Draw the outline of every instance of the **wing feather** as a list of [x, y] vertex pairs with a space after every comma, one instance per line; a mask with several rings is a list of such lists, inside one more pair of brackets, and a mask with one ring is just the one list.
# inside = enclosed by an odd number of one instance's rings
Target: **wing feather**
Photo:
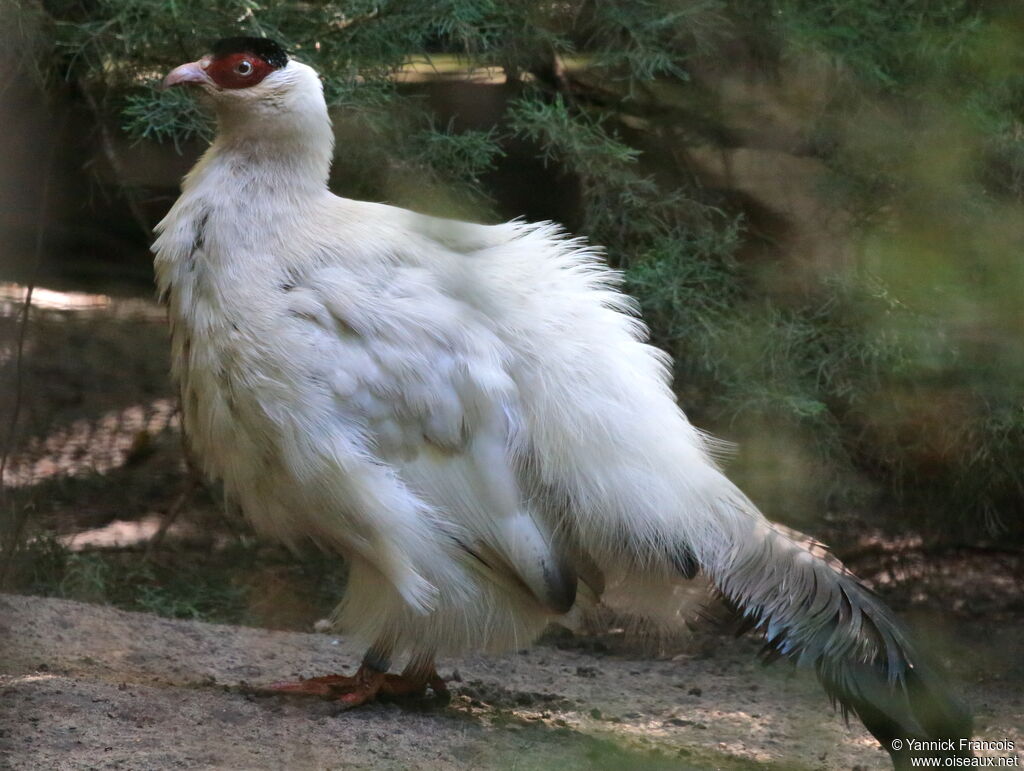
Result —
[[323, 330], [327, 378], [341, 411], [359, 421], [377, 459], [395, 469], [402, 481], [443, 517], [448, 517], [467, 538], [472, 567], [500, 586], [526, 588], [542, 605], [558, 612], [567, 612], [575, 596], [576, 578], [543, 513], [531, 510], [519, 486], [512, 443], [521, 406], [519, 390], [507, 370], [510, 355], [481, 313], [443, 289], [435, 272], [399, 264], [390, 270], [385, 281], [368, 282], [348, 269], [322, 268], [295, 287], [294, 315], [308, 319]]

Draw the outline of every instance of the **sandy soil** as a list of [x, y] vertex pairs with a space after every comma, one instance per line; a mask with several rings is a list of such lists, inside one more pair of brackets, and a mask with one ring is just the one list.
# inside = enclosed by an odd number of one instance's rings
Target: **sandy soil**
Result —
[[[0, 766], [21, 769], [340, 769], [566, 769], [843, 768], [887, 768], [886, 756], [858, 725], [844, 726], [812, 679], [781, 664], [765, 668], [756, 661], [754, 641], [707, 635], [668, 659], [614, 651], [596, 638], [568, 638], [499, 658], [469, 658], [441, 663], [454, 696], [448, 705], [432, 699], [376, 704], [342, 713], [331, 701], [263, 695], [259, 686], [284, 678], [353, 671], [360, 651], [339, 637], [178, 621], [68, 601], [0, 595]], [[1018, 752], [1024, 747], [1022, 624], [1006, 624], [970, 642], [972, 657], [960, 661], [966, 696], [977, 711], [980, 736], [1015, 739]]]

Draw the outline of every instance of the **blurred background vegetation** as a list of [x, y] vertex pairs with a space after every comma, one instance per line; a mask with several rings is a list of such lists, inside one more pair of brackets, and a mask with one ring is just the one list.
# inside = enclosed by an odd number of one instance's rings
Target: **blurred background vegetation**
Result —
[[[204, 147], [212, 127], [189, 93], [157, 91], [162, 74], [233, 33], [272, 36], [322, 73], [338, 137], [332, 187], [338, 193], [476, 221], [553, 219], [601, 244], [639, 301], [656, 343], [674, 354], [679, 400], [694, 422], [737, 445], [728, 470], [770, 516], [834, 542], [839, 554], [885, 583], [877, 558], [912, 553], [917, 566], [945, 558], [955, 574], [1019, 556], [1024, 533], [1024, 7], [1012, 0], [436, 0], [321, 2], [230, 0], [1, 0], [4, 80], [0, 106], [7, 141], [0, 186], [0, 423], [4, 489], [2, 581], [24, 590], [101, 600], [177, 615], [289, 623], [252, 599], [335, 569], [325, 561], [296, 562], [254, 541], [209, 491], [190, 491], [179, 448], [161, 311], [152, 303], [149, 230], [174, 200], [178, 181]], [[170, 523], [166, 544], [204, 549], [206, 573], [178, 558], [154, 557], [153, 537]], [[1021, 592], [1020, 561], [1013, 561], [1004, 583]], [[32, 311], [23, 315], [25, 286], [37, 286]]]

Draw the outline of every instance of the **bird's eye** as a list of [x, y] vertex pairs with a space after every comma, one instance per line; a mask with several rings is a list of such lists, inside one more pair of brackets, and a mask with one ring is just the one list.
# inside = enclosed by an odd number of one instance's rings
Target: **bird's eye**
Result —
[[254, 70], [253, 64], [248, 60], [242, 60], [236, 65], [235, 70], [236, 73], [241, 76], [246, 76], [251, 75]]

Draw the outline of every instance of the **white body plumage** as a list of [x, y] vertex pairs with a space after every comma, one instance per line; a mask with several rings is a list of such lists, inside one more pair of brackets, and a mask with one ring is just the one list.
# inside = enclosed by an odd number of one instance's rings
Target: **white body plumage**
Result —
[[[331, 150], [329, 123], [321, 99], [311, 127], [293, 124], [294, 141], [261, 125], [221, 135], [185, 181], [182, 196], [161, 224], [155, 246], [158, 287], [171, 304], [174, 374], [180, 380], [186, 433], [206, 472], [220, 480], [260, 532], [293, 544], [307, 537], [347, 555], [352, 566], [341, 626], [371, 642], [381, 634], [443, 653], [470, 648], [503, 649], [527, 644], [555, 613], [544, 598], [543, 571], [560, 569], [568, 553], [584, 550], [602, 573], [652, 572], [668, 580], [673, 572], [670, 552], [683, 534], [693, 550], [706, 555], [722, 542], [719, 499], [737, 495], [709, 458], [702, 435], [685, 420], [668, 385], [666, 356], [642, 342], [646, 331], [595, 251], [549, 224], [484, 226], [431, 218], [393, 207], [338, 198], [324, 184]], [[320, 94], [315, 73], [293, 61], [288, 68]], [[507, 566], [482, 556], [492, 549]]]
[[[209, 89], [218, 113], [219, 136], [185, 181], [181, 197], [160, 225], [155, 248], [158, 286], [170, 306], [175, 377], [180, 381], [185, 431], [206, 472], [220, 480], [259, 531], [292, 545], [307, 538], [348, 558], [350, 581], [336, 619], [343, 630], [387, 649], [423, 658], [467, 650], [503, 650], [528, 644], [548, 621], [596, 600], [608, 585], [621, 597], [640, 586], [644, 608], [672, 603], [673, 588], [701, 571], [729, 601], [763, 627], [776, 649], [818, 666], [826, 685], [859, 712], [861, 693], [848, 682], [846, 665], [876, 667], [881, 680], [899, 681], [915, 665], [903, 657], [907, 642], [881, 606], [848, 575], [775, 530], [714, 465], [706, 438], [688, 422], [671, 394], [666, 356], [643, 342], [647, 332], [596, 250], [546, 224], [476, 225], [430, 218], [397, 208], [339, 198], [326, 189], [333, 139], [319, 81], [311, 68], [291, 60], [253, 88]], [[191, 69], [180, 79], [204, 83]]]

